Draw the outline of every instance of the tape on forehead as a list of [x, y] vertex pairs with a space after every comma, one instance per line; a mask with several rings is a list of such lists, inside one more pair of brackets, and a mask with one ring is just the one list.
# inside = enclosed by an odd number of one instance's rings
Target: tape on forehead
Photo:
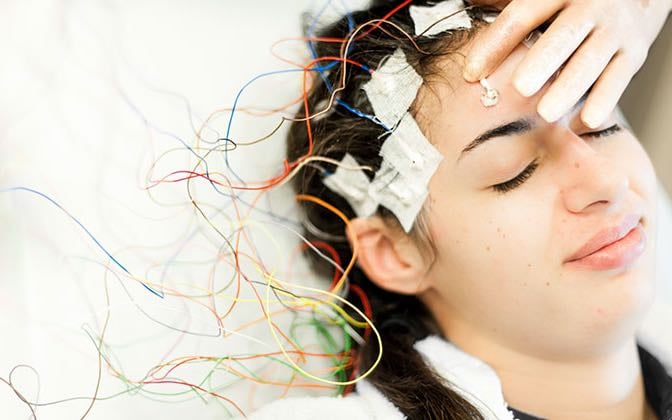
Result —
[[410, 6], [410, 14], [413, 21], [416, 35], [431, 36], [450, 30], [461, 29], [468, 29], [472, 27], [472, 20], [465, 10], [465, 6], [463, 0], [447, 0], [432, 6]]
[[355, 159], [347, 153], [334, 174], [323, 179], [323, 183], [329, 188], [346, 199], [359, 218], [374, 214], [379, 204], [384, 206], [394, 214], [406, 232], [411, 230], [416, 217], [428, 195], [427, 184], [442, 160], [442, 156], [429, 142], [423, 134], [414, 119], [408, 112], [422, 84], [422, 79], [408, 62], [402, 50], [398, 48], [374, 73], [371, 79], [363, 87], [378, 119], [394, 132], [384, 141], [380, 151], [382, 162], [372, 181], [360, 170], [347, 169], [358, 166]]
[[406, 177], [394, 168], [390, 162], [383, 160], [382, 164], [370, 186], [369, 193], [373, 198], [377, 202], [391, 211], [399, 221], [405, 232], [409, 232], [412, 228], [417, 215], [421, 209], [428, 195], [426, 186]]
[[363, 88], [374, 110], [376, 117], [384, 123], [389, 128], [394, 127], [410, 107], [413, 102], [422, 83], [422, 78], [407, 61], [404, 52], [399, 48], [374, 72], [370, 81], [365, 84]]
[[392, 134], [386, 140], [381, 148], [380, 155], [405, 177], [415, 183], [426, 185], [438, 167], [443, 157], [426, 138], [421, 131], [414, 118], [408, 113], [406, 113]]

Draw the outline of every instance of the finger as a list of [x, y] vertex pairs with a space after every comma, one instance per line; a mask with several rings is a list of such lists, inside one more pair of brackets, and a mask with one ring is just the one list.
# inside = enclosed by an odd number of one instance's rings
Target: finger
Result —
[[600, 77], [593, 88], [581, 113], [581, 118], [586, 126], [594, 129], [600, 126], [609, 116], [613, 111], [626, 88], [634, 75], [643, 63], [646, 57], [646, 52], [639, 51], [633, 55], [625, 53], [621, 50], [614, 57]]
[[562, 8], [563, 2], [558, 0], [513, 0], [502, 12], [493, 23], [479, 33], [471, 44], [472, 46], [465, 63], [464, 76], [467, 81], [473, 82], [481, 79], [492, 72], [528, 34], [551, 17]]
[[513, 82], [516, 89], [524, 96], [528, 97], [534, 95], [567, 60], [581, 44], [591, 32], [595, 25], [593, 20], [572, 9], [565, 9], [532, 47], [514, 73]]
[[618, 50], [618, 45], [606, 31], [594, 32], [572, 56], [559, 75], [553, 82], [538, 104], [538, 113], [548, 122], [555, 122], [568, 112], [581, 98], [603, 73]]

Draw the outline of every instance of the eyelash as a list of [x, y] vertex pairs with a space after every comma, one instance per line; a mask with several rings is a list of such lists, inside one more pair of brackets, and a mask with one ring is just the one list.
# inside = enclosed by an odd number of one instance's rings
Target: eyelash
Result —
[[[531, 163], [518, 175], [514, 178], [505, 182], [491, 186], [494, 191], [503, 194], [520, 186], [528, 179], [529, 179], [538, 167], [540, 162], [536, 159]], [[584, 134], [585, 135], [594, 138], [599, 138], [609, 136], [617, 132], [621, 131], [621, 127], [617, 124], [616, 124], [603, 130]]]

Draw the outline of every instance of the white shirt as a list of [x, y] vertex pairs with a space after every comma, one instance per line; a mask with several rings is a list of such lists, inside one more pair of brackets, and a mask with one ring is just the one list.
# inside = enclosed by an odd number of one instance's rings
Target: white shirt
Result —
[[[505, 401], [500, 380], [495, 371], [488, 365], [479, 359], [463, 351], [451, 343], [437, 336], [430, 336], [417, 342], [414, 347], [436, 371], [440, 375], [449, 381], [454, 389], [481, 411], [486, 420], [515, 420]], [[357, 391], [345, 397], [297, 397], [278, 400], [251, 414], [248, 418], [254, 420], [373, 420], [401, 420], [407, 418], [385, 396], [366, 380], [357, 383]], [[639, 334], [639, 341], [643, 343], [651, 353], [657, 356], [670, 372], [672, 365], [672, 346], [667, 334], [660, 335], [670, 327], [665, 325], [665, 320], [669, 320], [670, 308], [663, 308], [663, 313], [654, 310], [645, 326]], [[656, 325], [656, 319], [661, 322]]]

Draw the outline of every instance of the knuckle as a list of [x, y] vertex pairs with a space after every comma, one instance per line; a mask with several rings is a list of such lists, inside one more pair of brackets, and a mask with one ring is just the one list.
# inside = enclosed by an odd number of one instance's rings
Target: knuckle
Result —
[[627, 58], [628, 63], [635, 69], [637, 70], [644, 64], [648, 57], [648, 48], [640, 45], [636, 45], [628, 49], [626, 53], [624, 54]]

